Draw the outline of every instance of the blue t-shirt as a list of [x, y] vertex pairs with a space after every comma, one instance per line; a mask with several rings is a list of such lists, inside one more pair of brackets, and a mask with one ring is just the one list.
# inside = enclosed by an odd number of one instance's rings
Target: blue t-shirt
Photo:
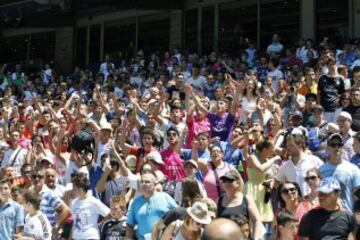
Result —
[[[210, 151], [208, 150], [203, 151], [203, 150], [198, 149], [198, 158], [205, 159], [208, 161], [210, 161], [211, 160], [210, 155]], [[182, 159], [186, 161], [191, 159], [192, 153], [192, 149], [182, 149], [181, 154]]]
[[230, 142], [221, 141], [220, 144], [224, 152], [224, 161], [232, 165], [236, 168], [238, 168], [239, 165], [243, 159], [243, 153], [242, 149], [233, 147]]
[[339, 182], [341, 186], [341, 199], [343, 206], [351, 212], [352, 212], [353, 208], [353, 198], [352, 194], [355, 188], [360, 186], [360, 171], [357, 166], [344, 160], [341, 164], [337, 165], [333, 165], [329, 163], [322, 164], [319, 169], [323, 177], [329, 177], [331, 176], [336, 178]]
[[99, 195], [96, 189], [96, 186], [101, 177], [103, 173], [103, 171], [101, 167], [98, 165], [96, 164], [95, 163], [89, 171], [90, 189], [91, 187], [92, 192], [94, 197], [99, 199]]
[[178, 206], [177, 205], [173, 198], [170, 197], [167, 193], [161, 192], [155, 192], [150, 199], [146, 199], [142, 196], [137, 197], [133, 202], [128, 213], [127, 220], [127, 224], [134, 226], [137, 225], [137, 230], [136, 235], [139, 240], [144, 240], [144, 235], [152, 232], [153, 227], [165, 213], [174, 208]]
[[0, 239], [13, 239], [14, 237], [16, 227], [19, 227], [24, 225], [24, 209], [16, 202], [12, 200], [10, 200], [4, 204], [0, 204]]
[[359, 168], [360, 168], [360, 153], [355, 153], [357, 154], [353, 155], [353, 157], [352, 157], [350, 162], [355, 165]]

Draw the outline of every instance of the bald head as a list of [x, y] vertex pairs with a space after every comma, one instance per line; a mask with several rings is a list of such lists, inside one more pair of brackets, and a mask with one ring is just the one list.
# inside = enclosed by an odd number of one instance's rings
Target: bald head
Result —
[[243, 240], [244, 238], [241, 231], [239, 226], [234, 222], [228, 219], [223, 218], [219, 218], [212, 221], [212, 223], [207, 226], [202, 237], [202, 240], [230, 240], [237, 239]]

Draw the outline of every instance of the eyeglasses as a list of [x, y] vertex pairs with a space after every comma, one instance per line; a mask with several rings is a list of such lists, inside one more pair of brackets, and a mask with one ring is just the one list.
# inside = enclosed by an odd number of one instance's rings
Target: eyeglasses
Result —
[[150, 184], [151, 182], [152, 181], [145, 180], [141, 180], [140, 183], [143, 184]]
[[297, 190], [294, 186], [293, 188], [287, 188], [286, 190], [286, 188], [281, 191], [283, 194], [295, 193]]
[[223, 152], [219, 149], [214, 149], [213, 151], [212, 149], [210, 153], [219, 153]]
[[44, 175], [32, 175], [32, 178], [35, 179], [43, 179], [44, 177]]
[[304, 178], [306, 182], [309, 182], [310, 180], [314, 180], [318, 178], [318, 176], [309, 176]]

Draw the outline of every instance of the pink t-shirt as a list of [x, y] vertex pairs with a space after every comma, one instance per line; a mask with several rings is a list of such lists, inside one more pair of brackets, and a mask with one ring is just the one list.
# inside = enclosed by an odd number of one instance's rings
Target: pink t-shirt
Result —
[[160, 169], [164, 174], [168, 180], [174, 180], [174, 174], [175, 172], [177, 182], [178, 181], [182, 181], [185, 177], [184, 167], [183, 164], [183, 160], [181, 159], [179, 154], [169, 147], [165, 150], [160, 153], [165, 164], [166, 165], [160, 165]]
[[[216, 184], [216, 179], [214, 171], [210, 163], [208, 163], [208, 170], [204, 173], [203, 174], [203, 183], [208, 197], [215, 201], [217, 201], [218, 197], [219, 197]], [[216, 171], [220, 182], [220, 177], [230, 170], [235, 169], [233, 166], [225, 162], [224, 161], [224, 166], [221, 168], [216, 168]], [[224, 191], [222, 185], [223, 184], [220, 184], [220, 188], [222, 193]]]
[[191, 148], [192, 144], [193, 139], [194, 140], [198, 133], [205, 132], [210, 132], [210, 123], [207, 117], [206, 117], [201, 121], [197, 121], [195, 117], [193, 115], [187, 123], [188, 129], [188, 134], [186, 139], [185, 148]]

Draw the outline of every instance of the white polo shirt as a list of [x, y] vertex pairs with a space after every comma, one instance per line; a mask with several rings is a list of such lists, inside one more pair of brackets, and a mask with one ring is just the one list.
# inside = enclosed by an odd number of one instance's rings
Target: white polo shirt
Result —
[[294, 165], [293, 161], [292, 160], [288, 160], [280, 167], [279, 171], [275, 177], [276, 180], [280, 182], [289, 181], [298, 183], [302, 192], [302, 195], [305, 196], [309, 194], [310, 193], [310, 189], [307, 184], [304, 178], [306, 177], [306, 172], [310, 169], [315, 168], [319, 168], [323, 163], [319, 158], [313, 155], [305, 154], [304, 153], [302, 157], [299, 161], [297, 165]]

